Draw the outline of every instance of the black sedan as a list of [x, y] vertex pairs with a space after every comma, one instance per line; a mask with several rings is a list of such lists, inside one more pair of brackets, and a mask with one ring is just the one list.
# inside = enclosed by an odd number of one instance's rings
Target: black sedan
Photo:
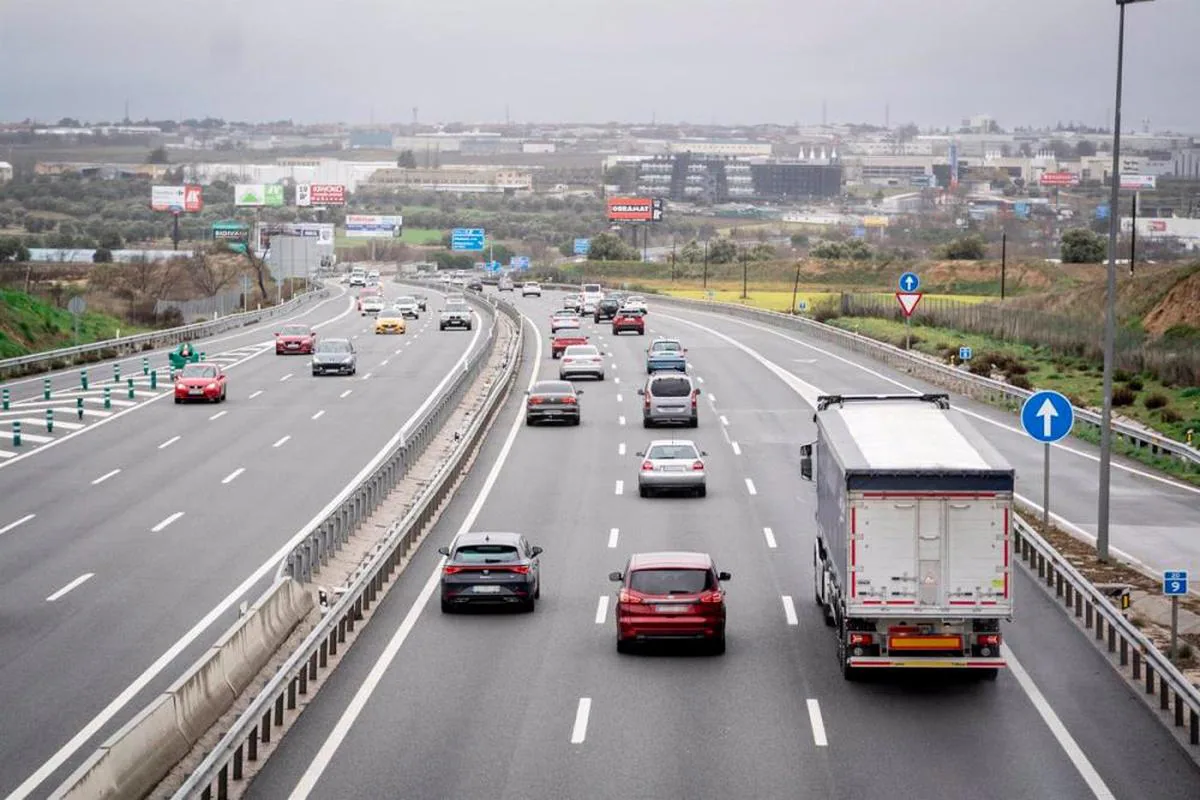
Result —
[[356, 355], [353, 345], [350, 340], [343, 338], [320, 339], [315, 346], [312, 358], [312, 375], [317, 376], [329, 373], [354, 375], [356, 371]]
[[531, 545], [522, 534], [506, 532], [469, 532], [458, 535], [449, 547], [442, 547], [437, 551], [445, 557], [440, 583], [442, 612], [449, 613], [462, 605], [514, 605], [526, 611], [533, 611], [540, 594], [540, 571], [539, 558], [543, 548]]
[[549, 420], [560, 420], [575, 426], [580, 425], [580, 405], [579, 398], [584, 391], [576, 388], [572, 383], [562, 380], [538, 381], [527, 393], [526, 408], [526, 424], [531, 426], [538, 422]]
[[594, 314], [594, 322], [598, 323], [602, 320], [610, 320], [615, 317], [621, 306], [621, 299], [610, 295], [600, 300], [596, 307]]

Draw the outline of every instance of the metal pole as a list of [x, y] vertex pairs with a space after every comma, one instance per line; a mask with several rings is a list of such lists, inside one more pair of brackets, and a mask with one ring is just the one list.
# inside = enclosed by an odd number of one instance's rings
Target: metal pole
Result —
[[1170, 643], [1168, 656], [1173, 659], [1176, 655], [1177, 651], [1179, 598], [1176, 594], [1171, 597], [1171, 624]]
[[791, 305], [791, 313], [795, 314], [797, 309], [797, 303], [798, 287], [801, 269], [800, 262], [797, 262]]
[[175, 213], [173, 216], [173, 233], [172, 237], [173, 241], [173, 250], [177, 251], [180, 239], [179, 222], [179, 214]]
[[1129, 273], [1131, 277], [1134, 273], [1136, 259], [1136, 228], [1138, 209], [1139, 192], [1135, 191], [1132, 202], [1131, 225], [1131, 239], [1130, 250]]
[[743, 288], [742, 299], [748, 299], [747, 286], [747, 251], [743, 248], [741, 252], [743, 269]]
[[1042, 521], [1044, 530], [1048, 530], [1049, 526], [1050, 492], [1050, 456], [1051, 448], [1048, 442], [1044, 446], [1043, 471], [1043, 508]]
[[671, 265], [671, 281], [674, 282], [675, 278], [676, 256], [676, 242], [674, 236], [672, 238]]
[[1104, 338], [1103, 399], [1100, 439], [1100, 455], [1097, 530], [1097, 556], [1101, 562], [1109, 561], [1109, 528], [1112, 436], [1111, 428], [1115, 338], [1116, 258], [1119, 214], [1121, 107], [1125, 10], [1125, 3], [1119, 6], [1119, 23], [1112, 166], [1110, 178], [1111, 183], [1107, 280], [1107, 296]]
[[643, 263], [648, 262], [648, 241], [649, 227], [647, 223], [643, 229]]
[[708, 241], [705, 241], [704, 246], [704, 256], [703, 279], [703, 288], [707, 290], [708, 264], [708, 260], [709, 246]]
[[1006, 272], [1006, 242], [1007, 236], [1005, 230], [1002, 234], [1001, 271], [1000, 286], [1000, 299], [1002, 302], [1005, 298]]

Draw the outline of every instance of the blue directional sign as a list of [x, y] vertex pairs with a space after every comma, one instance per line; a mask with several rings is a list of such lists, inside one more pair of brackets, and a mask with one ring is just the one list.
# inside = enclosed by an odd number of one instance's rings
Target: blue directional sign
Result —
[[451, 241], [451, 249], [457, 251], [473, 251], [478, 252], [483, 250], [485, 246], [485, 231], [481, 228], [457, 228], [452, 230]]
[[1095, 213], [1095, 218], [1098, 220], [1108, 219], [1110, 215], [1110, 209], [1109, 205], [1106, 204], [1097, 206]]
[[1163, 595], [1170, 596], [1186, 595], [1189, 590], [1188, 584], [1189, 580], [1188, 572], [1185, 570], [1178, 570], [1174, 571], [1164, 571], [1163, 576]]
[[916, 273], [910, 271], [902, 274], [899, 279], [899, 286], [902, 292], [913, 292], [917, 291], [920, 285], [920, 280]]
[[960, 346], [959, 353], [959, 360], [965, 362], [971, 360], [973, 356], [973, 349], [969, 346]]
[[574, 241], [574, 255], [588, 255], [590, 252], [590, 239], [586, 238], [576, 238]]
[[1059, 392], [1044, 390], [1036, 392], [1029, 397], [1022, 406], [1021, 420], [1025, 430], [1034, 440], [1045, 443], [1053, 443], [1065, 438], [1073, 428], [1074, 414], [1070, 401]]
[[501, 262], [497, 261], [492, 261], [490, 262], [484, 262], [484, 268], [489, 272], [498, 272], [501, 270], [502, 266]]
[[530, 258], [527, 256], [511, 256], [509, 265], [511, 269], [516, 269], [527, 270], [530, 266]]
[[1031, 210], [1031, 204], [1023, 202], [1014, 203], [1014, 213], [1018, 218], [1025, 219], [1029, 218]]
[[853, 231], [853, 237], [860, 239], [865, 238], [866, 234], [866, 228], [862, 226], [857, 226]]

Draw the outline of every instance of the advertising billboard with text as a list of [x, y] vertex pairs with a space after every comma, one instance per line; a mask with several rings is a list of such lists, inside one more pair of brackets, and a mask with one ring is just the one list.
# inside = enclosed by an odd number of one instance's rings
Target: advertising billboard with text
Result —
[[350, 238], [396, 238], [400, 236], [402, 231], [402, 216], [396, 215], [346, 215], [344, 224], [346, 236]]
[[246, 207], [280, 207], [284, 205], [284, 195], [283, 186], [278, 184], [236, 184], [235, 189], [235, 205]]
[[173, 213], [196, 213], [203, 210], [202, 187], [198, 185], [168, 186], [156, 185], [152, 187], [151, 209], [155, 211], [169, 211]]
[[1041, 186], [1060, 187], [1078, 186], [1079, 182], [1079, 176], [1068, 172], [1046, 172], [1041, 175], [1040, 182]]
[[627, 197], [612, 197], [607, 200], [607, 218], [611, 221], [630, 221], [643, 222], [662, 221], [663, 201], [657, 198]]
[[296, 184], [296, 206], [343, 206], [346, 202], [346, 185], [334, 184], [317, 184]]

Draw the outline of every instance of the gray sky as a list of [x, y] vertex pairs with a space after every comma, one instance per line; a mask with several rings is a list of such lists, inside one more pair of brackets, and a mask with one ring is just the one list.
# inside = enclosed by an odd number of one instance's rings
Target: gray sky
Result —
[[[881, 122], [890, 102], [892, 124], [953, 125], [973, 113], [990, 113], [1006, 126], [1076, 120], [1095, 125], [1111, 122], [1115, 71], [1117, 8], [1109, 0], [519, 0], [0, 0], [0, 119], [120, 119], [127, 97], [133, 117], [213, 116], [230, 119], [320, 121], [409, 121], [415, 105], [422, 121], [503, 121], [507, 103], [514, 121], [691, 121], [704, 123], [819, 122], [824, 99], [830, 121]], [[1126, 129], [1149, 117], [1154, 128], [1200, 131], [1200, 106], [1192, 87], [1200, 68], [1200, 1], [1158, 0], [1128, 9], [1124, 115]]]

